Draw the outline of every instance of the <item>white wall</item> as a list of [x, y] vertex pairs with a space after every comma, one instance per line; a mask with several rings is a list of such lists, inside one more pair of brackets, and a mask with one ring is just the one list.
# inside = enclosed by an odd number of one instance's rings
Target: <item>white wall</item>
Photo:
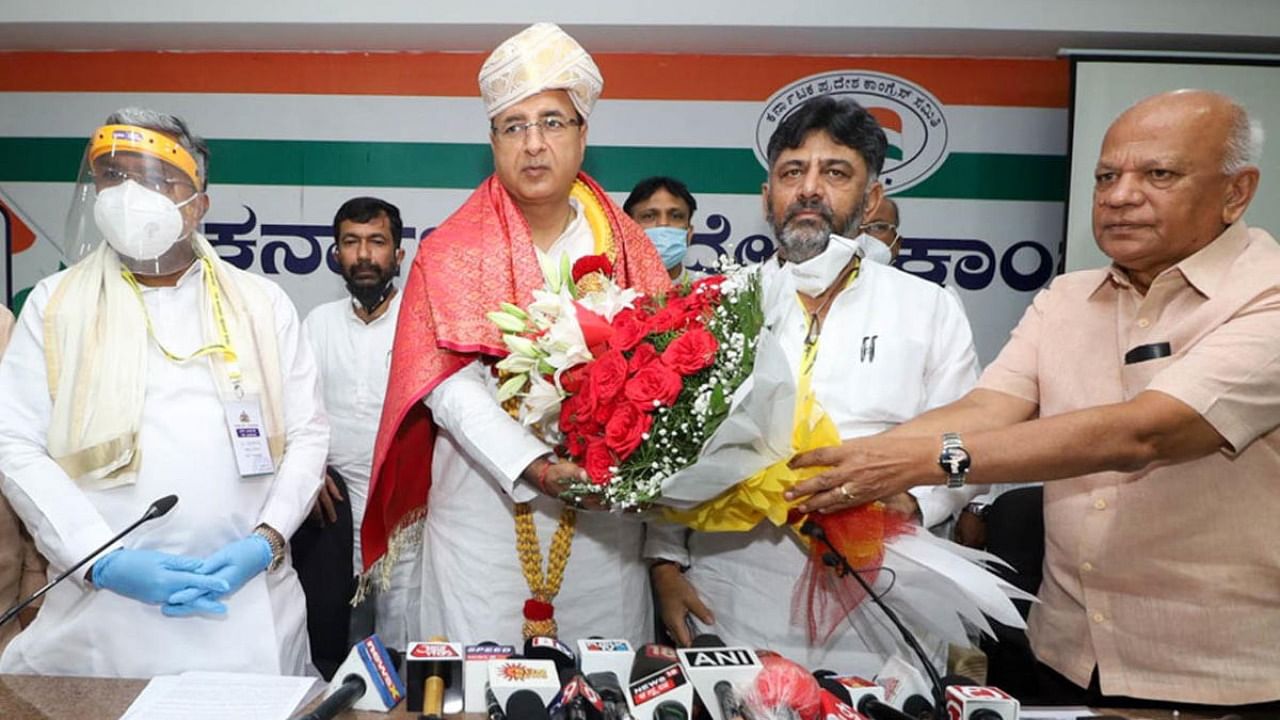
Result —
[[1061, 47], [1095, 47], [1261, 52], [1274, 48], [1280, 33], [1280, 3], [1275, 0], [1232, 0], [1210, 4], [1201, 0], [855, 0], [716, 0], [584, 3], [579, 0], [494, 0], [474, 3], [433, 0], [227, 0], [199, 3], [164, 0], [47, 0], [43, 2], [8, 0], [0, 5], [0, 49], [306, 49], [329, 50], [486, 50], [518, 26], [549, 19], [571, 28], [592, 51], [835, 54], [901, 54], [1007, 56], [1051, 56]]

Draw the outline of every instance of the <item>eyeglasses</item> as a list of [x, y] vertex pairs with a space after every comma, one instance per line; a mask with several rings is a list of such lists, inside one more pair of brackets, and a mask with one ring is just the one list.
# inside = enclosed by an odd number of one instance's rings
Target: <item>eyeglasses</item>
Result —
[[864, 224], [860, 227], [860, 231], [873, 235], [882, 239], [887, 238], [892, 238], [891, 244], [897, 241], [901, 237], [895, 224], [882, 221], [878, 221]]
[[535, 127], [539, 127], [545, 137], [558, 137], [564, 135], [570, 128], [582, 125], [582, 120], [575, 118], [566, 118], [554, 116], [551, 116], [528, 122], [512, 122], [500, 126], [491, 125], [491, 130], [501, 142], [521, 142], [527, 135], [529, 130]]

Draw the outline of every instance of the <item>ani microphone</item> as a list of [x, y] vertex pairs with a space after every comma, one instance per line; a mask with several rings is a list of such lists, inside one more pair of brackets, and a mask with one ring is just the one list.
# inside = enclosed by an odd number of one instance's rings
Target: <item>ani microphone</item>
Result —
[[8, 622], [22, 610], [79, 569], [118, 542], [142, 524], [162, 516], [171, 511], [178, 501], [178, 495], [168, 495], [153, 502], [142, 516], [115, 536], [31, 595], [9, 609], [0, 618], [0, 627]]

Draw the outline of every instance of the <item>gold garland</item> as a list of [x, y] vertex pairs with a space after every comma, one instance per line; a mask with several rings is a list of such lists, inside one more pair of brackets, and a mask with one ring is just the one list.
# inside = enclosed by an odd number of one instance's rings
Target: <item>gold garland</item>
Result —
[[[569, 557], [576, 524], [576, 510], [567, 506], [563, 508], [549, 549], [545, 575], [543, 569], [539, 542], [530, 503], [516, 503], [514, 507], [515, 517], [516, 546], [523, 575], [531, 593], [531, 601], [543, 604], [550, 608], [560, 589]], [[529, 618], [528, 606], [526, 602], [525, 619], [522, 628], [523, 637], [527, 639], [537, 636], [557, 637], [558, 629], [554, 616]]]

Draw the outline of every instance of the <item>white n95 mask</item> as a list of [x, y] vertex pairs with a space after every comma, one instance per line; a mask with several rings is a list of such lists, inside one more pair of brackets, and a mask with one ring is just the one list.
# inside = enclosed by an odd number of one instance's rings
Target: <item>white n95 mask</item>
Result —
[[131, 179], [98, 192], [93, 211], [95, 223], [111, 247], [122, 256], [136, 260], [149, 260], [158, 258], [179, 241], [184, 225], [183, 218], [178, 206], [164, 195], [144, 187]]
[[858, 252], [858, 244], [854, 241], [835, 234], [831, 234], [826, 249], [820, 254], [801, 263], [787, 263], [784, 267], [789, 268], [797, 291], [811, 297], [818, 297], [834, 283], [844, 269]]
[[855, 239], [862, 247], [864, 259], [869, 262], [885, 265], [891, 265], [893, 257], [890, 247], [877, 238], [866, 233], [863, 233]]

